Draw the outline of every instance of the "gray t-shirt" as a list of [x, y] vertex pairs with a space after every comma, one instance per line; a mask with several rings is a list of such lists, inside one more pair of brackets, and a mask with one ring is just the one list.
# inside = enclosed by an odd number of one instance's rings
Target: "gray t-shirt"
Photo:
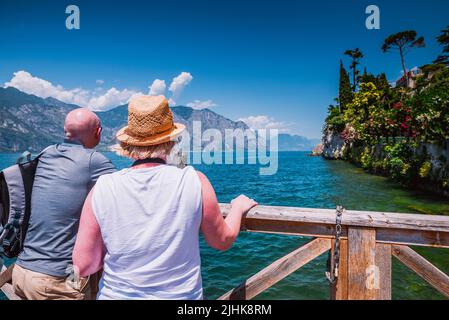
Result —
[[85, 149], [82, 145], [72, 141], [67, 141], [48, 148], [40, 157], [34, 181], [31, 205], [31, 213], [29, 226], [24, 243], [24, 247], [17, 260], [18, 265], [29, 270], [53, 276], [62, 277], [70, 273], [72, 264], [72, 253], [79, 225], [81, 211], [86, 197], [98, 178], [102, 175], [114, 172], [116, 167], [103, 155], [92, 149]]

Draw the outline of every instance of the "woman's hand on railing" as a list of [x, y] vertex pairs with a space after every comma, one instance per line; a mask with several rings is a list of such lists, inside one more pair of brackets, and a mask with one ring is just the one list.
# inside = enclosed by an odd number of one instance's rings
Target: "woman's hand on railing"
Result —
[[258, 203], [253, 199], [249, 198], [246, 196], [242, 194], [236, 198], [231, 201], [231, 205], [233, 209], [242, 213], [242, 215], [245, 214], [254, 207], [258, 205]]

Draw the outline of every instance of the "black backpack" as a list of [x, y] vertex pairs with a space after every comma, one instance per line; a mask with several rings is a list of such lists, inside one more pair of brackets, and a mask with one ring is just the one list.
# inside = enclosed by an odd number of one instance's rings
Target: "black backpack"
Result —
[[41, 156], [45, 150], [32, 160], [30, 152], [24, 152], [15, 165], [9, 167], [0, 172], [0, 259], [3, 255], [8, 258], [13, 258], [18, 256], [22, 249], [28, 227], [31, 210], [31, 196], [36, 170], [40, 156]]

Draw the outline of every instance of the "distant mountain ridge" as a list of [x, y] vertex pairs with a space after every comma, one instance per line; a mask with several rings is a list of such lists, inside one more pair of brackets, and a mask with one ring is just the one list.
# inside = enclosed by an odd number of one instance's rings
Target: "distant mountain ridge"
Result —
[[52, 98], [43, 99], [33, 95], [29, 95], [14, 88], [9, 87], [7, 88], [0, 88], [0, 151], [22, 151], [27, 150], [36, 151], [40, 150], [46, 146], [61, 140], [63, 135], [63, 125], [66, 114], [77, 106], [64, 103]]
[[[78, 107], [77, 105], [67, 104], [51, 97], [44, 99], [31, 94], [27, 94], [12, 87], [0, 88], [0, 151], [39, 151], [51, 144], [61, 142], [64, 136], [63, 127], [65, 117], [68, 112]], [[217, 129], [224, 135], [226, 129], [240, 129], [245, 130], [249, 128], [243, 121], [233, 121], [208, 109], [199, 110], [183, 106], [171, 107], [174, 115], [174, 121], [186, 125], [187, 129], [192, 137], [192, 121], [200, 121], [202, 130]], [[104, 149], [108, 146], [115, 143], [115, 134], [119, 128], [123, 127], [127, 121], [127, 105], [122, 105], [106, 111], [97, 113], [101, 120], [103, 131], [102, 141], [100, 148]], [[299, 151], [311, 151], [317, 142], [301, 136], [285, 134], [279, 134], [278, 150]], [[203, 145], [209, 143], [204, 140]]]

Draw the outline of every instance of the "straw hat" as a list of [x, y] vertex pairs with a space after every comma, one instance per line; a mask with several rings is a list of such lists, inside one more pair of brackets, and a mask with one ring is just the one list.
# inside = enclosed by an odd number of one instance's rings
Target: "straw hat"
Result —
[[173, 116], [168, 104], [167, 99], [161, 95], [159, 96], [140, 96], [130, 99], [128, 106], [128, 125], [117, 132], [116, 137], [119, 141], [132, 146], [150, 146], [160, 144], [172, 140], [184, 130], [185, 126], [181, 124], [173, 122]]

